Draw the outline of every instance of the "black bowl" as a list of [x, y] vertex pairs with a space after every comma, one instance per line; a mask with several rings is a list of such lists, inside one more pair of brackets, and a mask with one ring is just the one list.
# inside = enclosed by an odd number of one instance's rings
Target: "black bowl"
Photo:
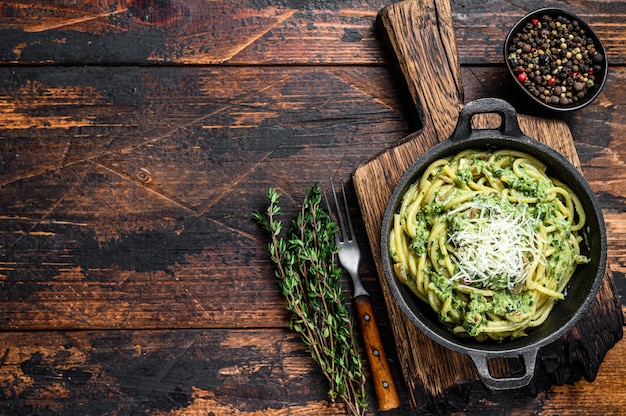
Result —
[[[469, 355], [474, 362], [482, 380], [489, 389], [498, 390], [520, 388], [530, 383], [534, 374], [536, 358], [539, 348], [563, 336], [583, 315], [595, 298], [605, 273], [607, 257], [607, 245], [604, 219], [595, 194], [581, 173], [562, 155], [550, 147], [522, 133], [519, 127], [515, 110], [508, 102], [499, 99], [487, 98], [477, 100], [467, 104], [460, 113], [457, 127], [450, 138], [436, 145], [418, 157], [396, 185], [383, 217], [381, 233], [381, 249], [384, 273], [391, 292], [398, 306], [418, 329], [438, 343], [455, 351]], [[389, 252], [389, 234], [393, 225], [393, 217], [399, 208], [403, 196], [411, 184], [421, 176], [426, 168], [437, 159], [454, 155], [471, 148], [486, 149], [509, 149], [522, 151], [533, 155], [548, 167], [548, 173], [567, 184], [578, 196], [587, 215], [587, 220], [583, 234], [584, 242], [581, 246], [582, 253], [592, 260], [588, 263], [577, 267], [566, 289], [567, 295], [564, 300], [557, 303], [547, 319], [542, 325], [527, 330], [527, 336], [496, 342], [480, 342], [472, 338], [463, 338], [454, 334], [441, 323], [431, 307], [420, 299], [396, 277]], [[526, 371], [521, 377], [495, 378], [489, 373], [488, 359], [514, 357], [523, 359]], [[473, 129], [471, 123], [472, 117], [484, 113], [499, 113], [503, 120], [499, 129]]]
[[504, 59], [510, 76], [525, 96], [538, 106], [556, 112], [566, 112], [579, 109], [587, 105], [595, 99], [605, 84], [608, 66], [604, 45], [593, 30], [576, 15], [558, 8], [544, 8], [532, 12], [518, 21], [509, 32], [504, 43]]

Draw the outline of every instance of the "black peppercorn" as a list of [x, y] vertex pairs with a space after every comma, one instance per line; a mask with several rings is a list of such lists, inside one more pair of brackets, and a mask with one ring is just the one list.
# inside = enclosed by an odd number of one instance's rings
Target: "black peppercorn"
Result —
[[531, 93], [547, 103], [562, 105], [569, 105], [582, 99], [595, 84], [595, 76], [601, 72], [605, 60], [603, 54], [598, 52], [593, 40], [581, 26], [577, 20], [562, 15], [552, 16], [545, 14], [533, 17], [516, 33], [512, 33], [507, 51], [509, 64], [516, 74], [518, 79]]

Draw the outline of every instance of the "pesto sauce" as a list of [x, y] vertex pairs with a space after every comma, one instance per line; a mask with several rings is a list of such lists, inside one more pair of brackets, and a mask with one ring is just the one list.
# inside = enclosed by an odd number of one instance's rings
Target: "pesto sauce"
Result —
[[[462, 211], [451, 215], [443, 209], [449, 202], [466, 193], [475, 177], [484, 176], [492, 183], [504, 183], [509, 190], [509, 194], [520, 200], [530, 199], [534, 202], [511, 202], [506, 194], [490, 193], [478, 193], [469, 201], [487, 207], [495, 207], [514, 216], [522, 211], [537, 223], [544, 222], [546, 218], [554, 218], [552, 225], [557, 230], [548, 244], [554, 251], [546, 265], [548, 279], [560, 280], [576, 264], [588, 262], [588, 257], [575, 255], [574, 248], [568, 238], [571, 233], [571, 227], [559, 214], [559, 209], [555, 202], [548, 200], [548, 191], [553, 185], [550, 180], [538, 179], [528, 172], [523, 163], [519, 165], [519, 176], [513, 172], [509, 160], [501, 158], [492, 163], [479, 159], [460, 159], [453, 183], [448, 182], [437, 190], [431, 202], [423, 207], [417, 215], [414, 236], [410, 243], [410, 249], [419, 256], [427, 252], [431, 230], [435, 221], [446, 215], [449, 251], [455, 248], [451, 237], [457, 232], [469, 228], [472, 210]], [[444, 264], [432, 264], [432, 268], [423, 271], [429, 275], [428, 289], [443, 302], [450, 301], [452, 308], [461, 313], [461, 325], [470, 336], [482, 335], [490, 315], [495, 315], [515, 323], [530, 321], [535, 311], [533, 295], [525, 289], [525, 279], [510, 288], [510, 276], [492, 275], [487, 282], [466, 282], [452, 279]], [[460, 283], [478, 290], [469, 294], [458, 290]], [[417, 294], [416, 283], [409, 278], [408, 286]], [[441, 314], [440, 318], [445, 324], [450, 318]], [[454, 269], [458, 273], [459, 265], [453, 260]], [[484, 295], [486, 289], [492, 292], [491, 296]], [[437, 171], [436, 177], [443, 169], [443, 165]], [[489, 187], [490, 183], [484, 182], [485, 187]], [[531, 229], [532, 234], [538, 229]]]
[[426, 252], [428, 240], [430, 236], [430, 230], [432, 223], [432, 217], [430, 221], [423, 210], [418, 214], [417, 220], [417, 224], [415, 228], [415, 236], [411, 242], [410, 247], [419, 257]]
[[534, 302], [531, 295], [527, 292], [519, 294], [509, 293], [503, 292], [497, 292], [490, 298], [486, 297], [479, 293], [472, 293], [470, 296], [470, 301], [464, 312], [464, 317], [462, 325], [469, 335], [475, 336], [482, 332], [487, 320], [487, 314], [489, 313], [505, 317], [513, 322], [520, 322], [530, 319], [533, 311]]
[[488, 164], [488, 169], [497, 177], [511, 188], [519, 192], [526, 197], [532, 198], [545, 199], [547, 195], [547, 191], [551, 185], [549, 181], [540, 181], [528, 174], [523, 164], [519, 166], [522, 176], [518, 177], [512, 170], [504, 169], [495, 163]]

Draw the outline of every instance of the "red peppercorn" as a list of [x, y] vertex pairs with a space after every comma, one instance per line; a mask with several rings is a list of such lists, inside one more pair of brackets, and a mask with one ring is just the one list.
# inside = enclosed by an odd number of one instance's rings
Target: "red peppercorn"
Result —
[[523, 72], [518, 74], [518, 79], [520, 82], [524, 82], [527, 80], [527, 76], [526, 73]]
[[533, 25], [538, 26], [539, 22], [539, 20], [535, 18], [532, 18], [531, 21]]
[[578, 79], [580, 77], [580, 73], [578, 72], [573, 72], [572, 71], [571, 76], [574, 79]]
[[556, 81], [556, 78], [553, 77], [547, 80], [548, 85], [552, 86], [555, 85]]
[[594, 71], [593, 68], [589, 68], [587, 72], [589, 76], [590, 75], [594, 75]]
[[521, 73], [525, 72], [525, 68], [522, 66], [518, 66], [517, 70], [520, 74]]

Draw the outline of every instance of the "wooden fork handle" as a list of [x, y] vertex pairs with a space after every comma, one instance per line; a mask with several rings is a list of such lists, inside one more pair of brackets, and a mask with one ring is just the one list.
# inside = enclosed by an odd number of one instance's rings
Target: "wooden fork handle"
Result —
[[370, 367], [379, 409], [383, 411], [394, 409], [398, 407], [400, 403], [399, 398], [382, 342], [375, 318], [371, 301], [369, 296], [365, 295], [361, 295], [354, 298], [360, 326], [362, 333], [367, 356]]

